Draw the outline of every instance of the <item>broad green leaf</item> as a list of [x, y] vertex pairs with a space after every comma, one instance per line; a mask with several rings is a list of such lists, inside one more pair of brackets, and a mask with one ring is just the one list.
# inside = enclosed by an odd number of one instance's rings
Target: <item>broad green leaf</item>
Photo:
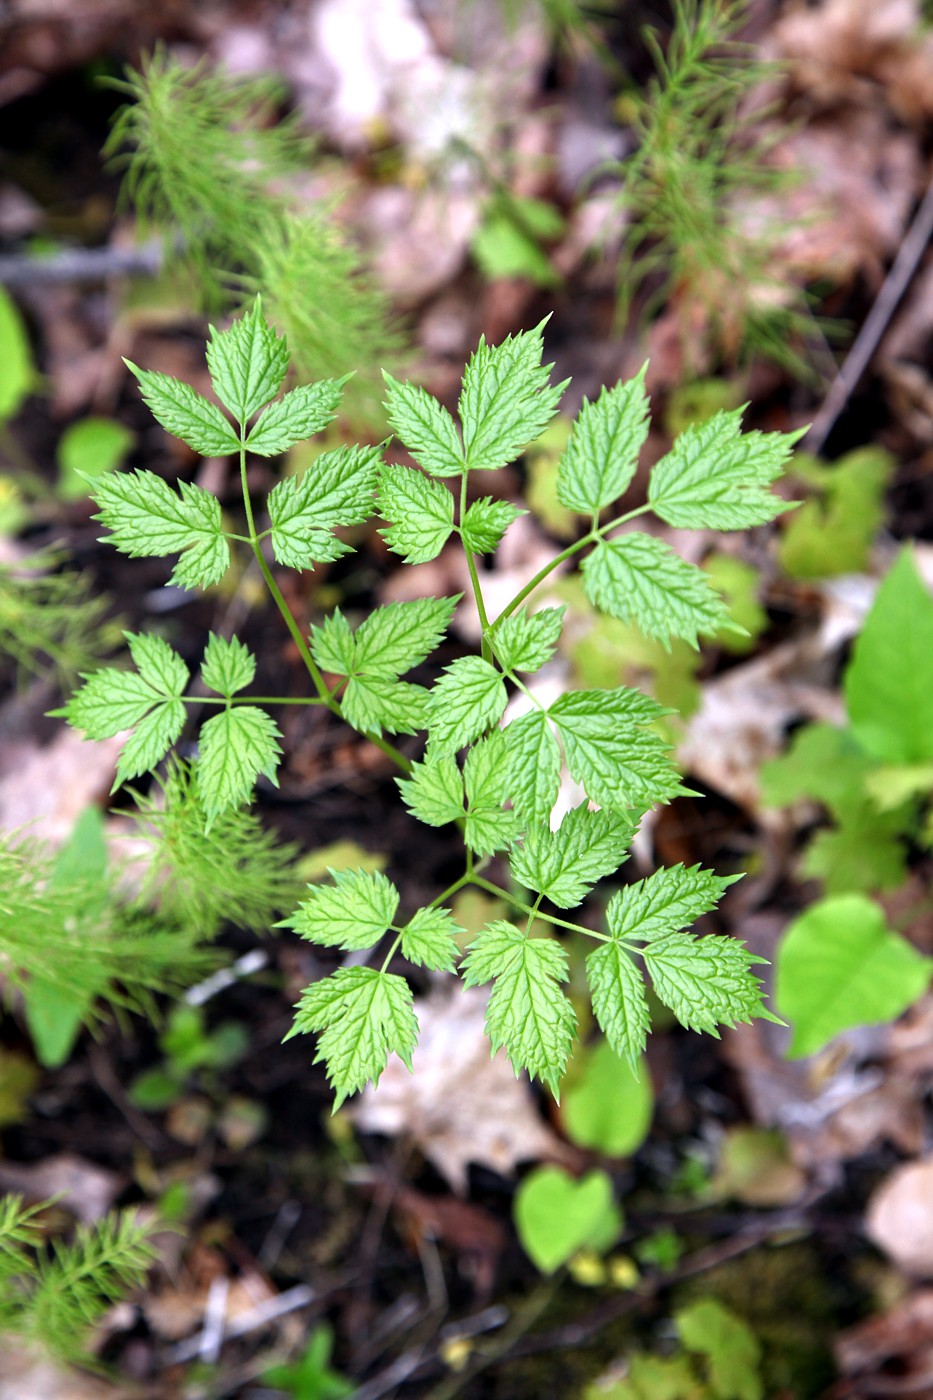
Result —
[[324, 380], [313, 384], [300, 386], [269, 406], [260, 416], [247, 437], [246, 446], [251, 453], [269, 457], [280, 454], [294, 445], [315, 435], [331, 422], [339, 408], [344, 380]]
[[104, 417], [89, 417], [71, 425], [62, 435], [57, 445], [56, 454], [59, 470], [58, 492], [66, 500], [84, 499], [89, 493], [89, 481], [113, 472], [120, 466], [136, 440], [136, 435], [122, 423]]
[[353, 674], [356, 668], [357, 649], [354, 631], [339, 609], [335, 608], [320, 626], [313, 626], [311, 632], [311, 649], [314, 659], [325, 672], [347, 676]]
[[643, 632], [669, 646], [670, 637], [680, 637], [696, 648], [699, 634], [714, 635], [730, 620], [728, 610], [702, 570], [687, 562], [661, 541], [643, 533], [634, 533], [616, 539], [600, 542], [584, 561], [582, 568], [586, 595], [595, 606], [624, 622], [634, 623]]
[[668, 754], [669, 745], [653, 730], [644, 726], [664, 711], [640, 692], [623, 687], [608, 691], [579, 691], [566, 693], [550, 707], [549, 714], [562, 741], [569, 770], [592, 801], [609, 808], [647, 807], [655, 802], [665, 802], [683, 790]]
[[717, 905], [726, 889], [735, 881], [736, 877], [719, 877], [697, 866], [686, 868], [680, 864], [673, 867], [661, 868], [645, 879], [624, 887], [614, 895], [607, 909], [608, 930], [614, 939], [653, 941], [686, 928]]
[[258, 774], [263, 774], [274, 783], [280, 754], [278, 727], [264, 711], [252, 706], [238, 705], [213, 716], [202, 727], [199, 734], [198, 780], [200, 793], [209, 824], [225, 809], [237, 806], [250, 797]]
[[333, 535], [334, 528], [362, 523], [373, 513], [375, 490], [381, 453], [377, 446], [340, 448], [319, 455], [299, 479], [287, 478], [277, 484], [268, 497], [267, 506], [272, 527], [271, 539], [274, 556], [280, 564], [299, 569], [310, 568], [314, 563], [333, 560], [348, 552], [350, 547]]
[[317, 944], [351, 950], [361, 950], [373, 947], [393, 924], [399, 903], [398, 889], [382, 873], [357, 870], [329, 870], [333, 883], [308, 885], [308, 894], [284, 925], [308, 940]]
[[246, 646], [235, 637], [227, 640], [210, 632], [201, 669], [201, 678], [208, 688], [224, 696], [230, 696], [251, 684], [255, 676], [256, 664], [255, 658]]
[[886, 488], [896, 466], [896, 458], [884, 449], [874, 445], [856, 449], [826, 465], [806, 453], [798, 453], [793, 464], [793, 478], [807, 488], [805, 500], [789, 519], [778, 540], [778, 558], [783, 573], [797, 579], [825, 579], [843, 574], [867, 572], [869, 568], [871, 547], [884, 521]]
[[239, 443], [236, 433], [219, 408], [201, 395], [185, 382], [160, 373], [142, 370], [128, 360], [124, 361], [139, 383], [143, 399], [158, 422], [173, 436], [178, 437], [203, 456], [227, 456], [239, 452]]
[[828, 724], [808, 724], [796, 731], [786, 752], [761, 767], [762, 802], [767, 806], [785, 806], [804, 796], [819, 801], [836, 814], [865, 802], [865, 786], [867, 778], [875, 769], [876, 763], [858, 744], [851, 732]]
[[717, 1025], [733, 1026], [762, 1016], [772, 1019], [761, 1001], [761, 984], [750, 968], [765, 961], [753, 955], [735, 938], [714, 935], [698, 938], [682, 933], [672, 933], [646, 945], [644, 959], [657, 995], [687, 1029], [705, 1032], [718, 1037]]
[[25, 325], [15, 304], [4, 289], [0, 286], [0, 424], [5, 423], [16, 414], [24, 401], [32, 391], [37, 378], [28, 336]]
[[770, 486], [784, 471], [793, 447], [806, 430], [788, 433], [741, 432], [742, 409], [720, 412], [702, 424], [689, 426], [677, 439], [669, 453], [654, 466], [649, 483], [649, 505], [662, 520], [675, 527], [736, 530], [766, 523], [791, 507], [770, 492]]
[[861, 894], [848, 894], [818, 901], [793, 921], [777, 951], [775, 999], [778, 1010], [794, 1028], [789, 1053], [793, 1058], [813, 1054], [846, 1029], [895, 1019], [927, 989], [933, 969], [933, 960], [920, 954], [906, 939], [888, 927], [882, 908]]
[[396, 734], [400, 733], [413, 734], [428, 727], [429, 713], [429, 692], [423, 687], [388, 677], [358, 675], [350, 678], [341, 698], [342, 717], [354, 728], [362, 732], [380, 735], [383, 729]]
[[465, 370], [459, 407], [467, 469], [498, 469], [515, 460], [524, 447], [539, 437], [556, 412], [565, 384], [554, 386], [548, 384], [551, 365], [542, 366], [543, 323], [534, 329], [508, 338], [498, 346], [490, 347], [482, 337]]
[[552, 1274], [581, 1250], [607, 1250], [615, 1242], [621, 1226], [621, 1216], [614, 1203], [611, 1177], [603, 1170], [594, 1170], [577, 1180], [560, 1166], [542, 1166], [534, 1169], [519, 1185], [514, 1204], [515, 1224], [522, 1246], [541, 1273]]
[[401, 951], [404, 957], [414, 964], [425, 966], [431, 970], [452, 972], [459, 956], [457, 937], [465, 932], [454, 920], [450, 911], [443, 908], [423, 908], [418, 910], [402, 931]]
[[638, 825], [638, 820], [603, 810], [591, 811], [584, 805], [568, 811], [555, 832], [543, 825], [532, 826], [526, 834], [523, 845], [514, 850], [511, 857], [512, 875], [519, 883], [543, 895], [559, 908], [569, 909], [579, 905], [590, 890], [600, 879], [614, 873], [624, 861]]
[[100, 509], [95, 518], [111, 530], [110, 542], [129, 557], [160, 556], [179, 552], [181, 556], [170, 580], [184, 588], [207, 587], [220, 581], [229, 566], [229, 547], [223, 531], [220, 504], [214, 496], [191, 483], [180, 481], [177, 493], [161, 478], [149, 471], [138, 470], [104, 477], [94, 483], [93, 498]]
[[883, 582], [856, 642], [845, 677], [844, 691], [852, 732], [865, 750], [875, 758], [891, 764], [919, 763], [933, 758], [933, 599], [920, 577], [911, 551], [905, 548]]
[[422, 388], [411, 383], [397, 381], [384, 370], [383, 375], [387, 388], [386, 408], [389, 422], [396, 435], [423, 469], [434, 476], [447, 477], [461, 474], [464, 466], [463, 449], [455, 423], [449, 412]]
[[650, 1015], [642, 976], [629, 951], [615, 941], [603, 944], [586, 956], [586, 968], [594, 1015], [609, 1044], [617, 1055], [621, 1056], [634, 1068], [644, 1051], [650, 1024]]
[[473, 502], [463, 519], [461, 530], [464, 547], [469, 553], [486, 554], [496, 550], [509, 526], [520, 516], [527, 513], [509, 502], [486, 497]]
[[217, 397], [239, 422], [244, 424], [279, 392], [288, 369], [289, 357], [286, 341], [265, 321], [258, 296], [251, 309], [235, 320], [229, 328], [219, 332], [211, 326], [207, 350], [207, 360], [214, 392]]
[[136, 673], [106, 668], [84, 677], [84, 683], [72, 696], [61, 712], [71, 725], [90, 739], [110, 738], [126, 729], [136, 729], [122, 750], [114, 787], [153, 768], [179, 736], [185, 724], [185, 709], [181, 699], [189, 679], [188, 669], [175, 651], [161, 637], [126, 634]]
[[423, 662], [437, 647], [444, 636], [454, 610], [460, 598], [459, 594], [453, 597], [439, 598], [426, 597], [407, 602], [396, 602], [374, 609], [356, 631], [356, 669], [369, 675], [398, 676]]
[[530, 939], [506, 921], [495, 921], [484, 929], [470, 947], [463, 965], [465, 985], [474, 986], [490, 981], [495, 982], [487, 1004], [486, 1029], [495, 1051], [504, 1046], [517, 1075], [522, 1068], [548, 1085], [556, 1099], [577, 1025], [572, 1005], [559, 984], [567, 979], [567, 955], [553, 939]]
[[650, 1075], [643, 1060], [635, 1066], [622, 1059], [607, 1040], [601, 1039], [595, 1045], [578, 1047], [562, 1087], [562, 1124], [570, 1140], [578, 1146], [612, 1157], [629, 1156], [639, 1148], [649, 1133], [653, 1114], [654, 1100]]
[[413, 764], [409, 778], [396, 778], [405, 805], [417, 819], [428, 825], [438, 827], [460, 819], [464, 816], [464, 801], [463, 780], [455, 757], [448, 755]]
[[800, 866], [802, 878], [821, 880], [824, 894], [840, 894], [859, 891], [869, 893], [898, 888], [904, 882], [907, 872], [907, 821], [903, 808], [881, 813], [863, 798], [860, 805], [840, 814], [838, 828], [819, 830], [810, 840]]
[[710, 1393], [725, 1400], [763, 1400], [765, 1393], [760, 1371], [761, 1348], [754, 1334], [746, 1323], [713, 1297], [705, 1296], [697, 1299], [675, 1314], [675, 1323], [683, 1345], [690, 1351], [708, 1358]]
[[592, 403], [585, 399], [572, 429], [571, 436], [558, 468], [558, 498], [564, 506], [579, 513], [597, 518], [602, 509], [619, 499], [629, 487], [637, 466], [639, 453], [647, 437], [649, 426], [648, 413], [649, 403], [644, 384], [647, 365], [633, 380], [603, 389], [598, 399]]
[[431, 750], [433, 755], [453, 752], [472, 742], [489, 727], [500, 719], [507, 702], [507, 694], [502, 677], [489, 663], [477, 656], [466, 656], [453, 661], [444, 671], [430, 693], [429, 726]]
[[364, 967], [342, 968], [329, 977], [305, 989], [296, 1010], [295, 1025], [291, 1034], [320, 1032], [315, 1063], [326, 1062], [328, 1078], [335, 1090], [334, 1113], [348, 1096], [362, 1088], [369, 1081], [377, 1084], [390, 1053], [396, 1052], [410, 1070], [418, 1028], [412, 1005], [412, 994], [407, 982], [399, 976]]
[[508, 786], [514, 809], [521, 820], [528, 822], [546, 822], [557, 798], [560, 784], [561, 757], [560, 748], [545, 711], [535, 708], [511, 721], [504, 731], [508, 760]]
[[454, 499], [449, 489], [418, 470], [393, 464], [385, 464], [381, 472], [377, 497], [379, 513], [389, 522], [389, 528], [380, 531], [390, 548], [411, 564], [428, 562], [439, 554], [453, 529]]
[[523, 606], [502, 621], [490, 636], [497, 659], [506, 671], [534, 672], [540, 669], [553, 655], [560, 636], [565, 606], [554, 608], [547, 608], [529, 617]]
[[502, 805], [508, 798], [507, 770], [508, 762], [503, 732], [495, 729], [490, 735], [474, 744], [467, 755], [464, 767], [464, 782], [467, 801], [467, 816], [465, 826], [465, 843], [478, 855], [489, 855], [507, 846], [514, 835], [515, 818], [513, 812], [503, 810]]

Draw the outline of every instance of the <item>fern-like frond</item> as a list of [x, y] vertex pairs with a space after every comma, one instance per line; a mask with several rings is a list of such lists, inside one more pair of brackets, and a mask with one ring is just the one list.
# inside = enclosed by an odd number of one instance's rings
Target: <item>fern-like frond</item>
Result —
[[814, 330], [804, 292], [777, 281], [770, 269], [775, 245], [784, 228], [759, 212], [787, 185], [789, 176], [768, 159], [778, 136], [762, 127], [760, 113], [752, 117], [748, 101], [755, 88], [774, 74], [774, 66], [759, 59], [752, 47], [736, 39], [747, 12], [747, 0], [675, 0], [673, 29], [665, 49], [652, 29], [645, 33], [657, 72], [644, 94], [633, 97], [636, 150], [618, 167], [621, 183], [620, 202], [629, 220], [622, 237], [617, 279], [620, 310], [625, 315], [634, 296], [650, 281], [657, 286], [645, 309], [648, 315], [671, 296], [703, 310], [720, 352], [731, 360], [758, 351], [799, 375], [807, 375], [806, 362], [795, 347]]
[[248, 808], [229, 808], [216, 817], [208, 829], [197, 785], [197, 765], [175, 760], [152, 795], [135, 794], [139, 834], [148, 849], [143, 897], [166, 921], [196, 930], [199, 938], [213, 939], [225, 923], [260, 934], [266, 933], [304, 888], [295, 871], [298, 846], [280, 842]]
[[61, 569], [59, 557], [45, 553], [34, 556], [26, 567], [0, 566], [0, 656], [11, 658], [18, 674], [53, 674], [66, 688], [74, 684], [80, 672], [95, 669], [120, 640], [120, 622], [109, 617], [110, 599], [96, 592], [91, 575], [72, 569]]
[[64, 875], [48, 852], [37, 842], [27, 840], [18, 845], [10, 832], [0, 836], [0, 970], [8, 989], [40, 985], [66, 992], [77, 1002], [91, 1005], [99, 998], [119, 1006], [147, 1010], [153, 993], [185, 987], [216, 961], [210, 951], [200, 947], [196, 931], [160, 920], [140, 906], [128, 906], [121, 898], [117, 878], [110, 873], [105, 879], [73, 870]]
[[183, 259], [194, 270], [207, 310], [234, 309], [245, 291], [262, 293], [268, 314], [288, 336], [294, 366], [304, 378], [334, 378], [353, 371], [344, 409], [359, 428], [383, 428], [381, 365], [397, 362], [404, 340], [391, 324], [386, 301], [365, 269], [361, 257], [322, 205], [311, 206], [294, 195], [288, 178], [310, 167], [314, 149], [293, 120], [276, 118], [284, 93], [273, 80], [232, 78], [202, 64], [188, 70], [160, 49], [137, 71], [131, 70], [120, 87], [130, 100], [117, 116], [104, 151], [126, 165], [124, 193], [144, 222], [162, 231], [169, 256]]
[[70, 1241], [40, 1245], [32, 1219], [41, 1207], [26, 1209], [18, 1197], [10, 1196], [0, 1202], [0, 1333], [15, 1333], [17, 1340], [65, 1361], [83, 1360], [89, 1332], [110, 1306], [138, 1288], [158, 1254], [151, 1242], [156, 1226], [131, 1210], [113, 1212], [94, 1226], [79, 1225]]

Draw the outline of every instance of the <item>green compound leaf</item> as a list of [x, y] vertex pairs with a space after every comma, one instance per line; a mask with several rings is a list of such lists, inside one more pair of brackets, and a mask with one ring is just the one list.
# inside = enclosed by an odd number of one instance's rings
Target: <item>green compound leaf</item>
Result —
[[504, 619], [490, 636], [495, 654], [505, 671], [537, 672], [553, 655], [562, 629], [565, 606], [554, 608], [547, 608], [528, 618], [523, 607]]
[[421, 387], [397, 381], [384, 370], [383, 375], [387, 388], [386, 407], [390, 426], [420, 467], [434, 476], [447, 477], [461, 474], [464, 466], [463, 448], [454, 421], [449, 412]]
[[586, 957], [586, 968], [594, 1015], [608, 1042], [616, 1054], [627, 1060], [634, 1070], [645, 1049], [650, 1022], [650, 1015], [642, 976], [627, 949], [614, 941], [602, 945]]
[[354, 668], [371, 675], [398, 676], [420, 664], [436, 649], [445, 634], [454, 610], [462, 594], [451, 597], [440, 598], [426, 597], [407, 602], [392, 603], [374, 610], [355, 631], [356, 659]]
[[439, 827], [458, 820], [464, 816], [464, 799], [463, 780], [455, 757], [449, 755], [413, 763], [410, 777], [396, 779], [405, 805], [417, 819], [430, 826]]
[[214, 393], [223, 405], [243, 424], [279, 392], [288, 369], [289, 357], [286, 341], [265, 321], [258, 296], [250, 310], [233, 322], [227, 330], [218, 332], [212, 325], [206, 354]]
[[507, 783], [515, 812], [522, 822], [546, 822], [557, 798], [560, 782], [561, 758], [560, 747], [544, 711], [536, 708], [516, 718], [503, 730], [508, 758]]
[[777, 959], [775, 1001], [780, 1012], [794, 1028], [789, 1054], [795, 1058], [815, 1053], [843, 1031], [856, 1026], [877, 1024], [897, 1017], [927, 989], [933, 969], [933, 960], [921, 955], [907, 940], [888, 927], [882, 909], [871, 900], [859, 894], [846, 894], [816, 902], [791, 924], [780, 946]]
[[112, 531], [110, 542], [129, 557], [149, 557], [180, 553], [180, 557], [170, 581], [186, 589], [211, 586], [222, 579], [230, 563], [229, 547], [223, 531], [220, 504], [213, 495], [190, 483], [180, 481], [177, 494], [162, 478], [148, 471], [137, 470], [100, 478], [95, 484], [93, 498], [100, 509], [95, 518]]
[[593, 404], [585, 398], [558, 469], [558, 499], [566, 508], [597, 518], [602, 509], [622, 496], [630, 484], [637, 466], [639, 453], [647, 437], [649, 403], [644, 384], [647, 366], [632, 380], [604, 390]]
[[126, 781], [149, 771], [157, 765], [182, 731], [186, 716], [182, 698], [189, 679], [188, 669], [178, 654], [161, 638], [139, 634], [125, 634], [137, 673], [106, 668], [88, 675], [61, 712], [71, 725], [90, 739], [110, 738], [126, 729], [136, 730], [121, 750], [113, 791]]
[[689, 1351], [708, 1358], [709, 1380], [712, 1394], [737, 1400], [763, 1400], [764, 1389], [761, 1377], [761, 1346], [750, 1327], [715, 1298], [702, 1297], [675, 1313], [675, 1323], [684, 1347]]
[[498, 469], [514, 461], [524, 447], [539, 437], [555, 414], [566, 383], [554, 387], [547, 383], [552, 365], [542, 366], [543, 322], [536, 329], [508, 338], [498, 346], [490, 347], [482, 337], [465, 370], [459, 404], [467, 469]]
[[384, 464], [380, 477], [377, 500], [379, 513], [390, 523], [389, 528], [380, 531], [390, 548], [411, 564], [428, 562], [439, 554], [453, 530], [454, 498], [450, 491], [439, 482], [430, 479], [418, 470], [393, 464]]
[[773, 495], [768, 488], [784, 471], [793, 447], [807, 429], [794, 433], [741, 433], [742, 409], [719, 412], [704, 423], [688, 427], [652, 471], [649, 483], [649, 502], [656, 515], [674, 527], [738, 530], [768, 522], [791, 507]]
[[128, 360], [123, 360], [139, 383], [143, 399], [158, 422], [173, 436], [180, 438], [202, 456], [229, 456], [239, 451], [239, 441], [232, 427], [219, 408], [182, 381], [160, 373], [142, 370]]
[[328, 1078], [335, 1090], [334, 1113], [349, 1096], [370, 1081], [377, 1085], [390, 1053], [395, 1052], [411, 1070], [411, 1057], [417, 1041], [418, 1026], [413, 1010], [411, 989], [406, 981], [399, 976], [363, 967], [341, 968], [331, 976], [305, 989], [296, 1010], [295, 1024], [291, 1034], [320, 1032], [315, 1063], [326, 1062]]
[[717, 1025], [733, 1026], [739, 1022], [748, 1022], [757, 1016], [775, 1020], [762, 1004], [760, 980], [752, 974], [751, 967], [765, 961], [753, 955], [736, 938], [713, 935], [696, 939], [687, 933], [674, 933], [648, 944], [644, 950], [644, 958], [657, 995], [687, 1029], [705, 1032], [718, 1037]]
[[255, 658], [248, 648], [235, 637], [228, 640], [210, 633], [201, 668], [201, 679], [209, 689], [228, 697], [250, 685], [255, 677], [256, 663]]
[[296, 388], [268, 407], [259, 418], [247, 437], [246, 446], [251, 453], [268, 457], [280, 454], [299, 442], [314, 436], [331, 422], [340, 404], [344, 380], [326, 380]]
[[464, 767], [464, 782], [467, 801], [467, 816], [465, 826], [465, 842], [478, 855], [490, 855], [508, 845], [515, 833], [515, 817], [513, 812], [503, 810], [502, 805], [508, 798], [508, 759], [503, 732], [495, 729], [490, 735], [474, 744], [467, 755]]
[[299, 903], [298, 909], [284, 924], [302, 937], [317, 944], [351, 951], [372, 948], [393, 924], [399, 903], [399, 895], [396, 886], [381, 873], [358, 870], [328, 871], [334, 883], [309, 885], [307, 898]]
[[933, 759], [933, 599], [921, 579], [911, 550], [905, 548], [881, 585], [855, 645], [844, 683], [846, 704], [854, 735], [866, 752], [875, 758], [893, 764], [917, 763]]
[[350, 678], [341, 699], [342, 717], [354, 728], [361, 732], [381, 735], [383, 728], [392, 733], [413, 734], [428, 727], [429, 707], [429, 692], [423, 687], [387, 677], [358, 676]]
[[622, 538], [599, 542], [583, 563], [582, 569], [586, 594], [594, 606], [626, 623], [633, 623], [646, 635], [657, 639], [669, 648], [671, 637], [680, 637], [696, 648], [699, 634], [714, 635], [729, 621], [729, 611], [703, 571], [687, 562], [663, 542], [643, 533], [633, 533]]
[[543, 895], [559, 908], [568, 909], [576, 907], [599, 880], [615, 872], [625, 860], [640, 819], [603, 810], [591, 811], [584, 804], [565, 813], [558, 830], [552, 831], [546, 826], [534, 826], [527, 831], [523, 845], [513, 851], [511, 858], [512, 875], [517, 882]]
[[607, 909], [608, 930], [614, 939], [648, 941], [660, 939], [689, 926], [704, 914], [716, 907], [726, 889], [734, 882], [736, 877], [719, 877], [697, 866], [686, 868], [680, 864], [673, 867], [659, 869], [650, 876], [618, 891], [611, 900]]
[[520, 516], [528, 513], [506, 501], [484, 497], [474, 502], [468, 509], [461, 526], [461, 533], [465, 549], [472, 554], [485, 554], [496, 550], [509, 526]]
[[404, 957], [416, 965], [422, 965], [432, 970], [453, 972], [459, 955], [457, 937], [466, 931], [454, 922], [451, 911], [441, 908], [422, 908], [417, 911], [402, 932], [401, 950]]
[[315, 562], [331, 561], [350, 551], [350, 547], [331, 533], [338, 527], [360, 524], [372, 515], [379, 463], [381, 459], [380, 448], [376, 447], [347, 447], [320, 454], [299, 479], [289, 478], [278, 483], [268, 497], [267, 506], [272, 527], [271, 537], [274, 556], [280, 564], [298, 569], [312, 568]]
[[613, 808], [646, 807], [656, 802], [665, 802], [684, 790], [668, 755], [669, 746], [654, 730], [644, 727], [664, 711], [651, 700], [637, 691], [622, 687], [614, 690], [568, 692], [550, 707], [549, 714], [558, 731], [571, 775], [581, 783], [588, 798], [601, 806]]
[[430, 693], [429, 728], [432, 755], [453, 752], [471, 743], [491, 725], [500, 719], [507, 702], [507, 692], [501, 675], [487, 662], [476, 656], [466, 656], [456, 660], [448, 666]]
[[279, 729], [265, 712], [253, 706], [237, 706], [212, 717], [200, 729], [199, 740], [198, 782], [209, 826], [216, 816], [228, 808], [237, 807], [251, 795], [257, 776], [262, 773], [274, 783], [281, 750], [277, 740], [281, 737]]
[[552, 939], [528, 939], [513, 924], [497, 920], [482, 931], [469, 949], [463, 965], [465, 985], [474, 986], [491, 981], [495, 983], [486, 1008], [486, 1029], [495, 1051], [504, 1046], [517, 1075], [523, 1068], [549, 1086], [555, 1098], [559, 1098], [559, 1085], [569, 1056], [577, 1023], [572, 1005], [559, 984], [567, 979], [567, 958], [562, 948]]

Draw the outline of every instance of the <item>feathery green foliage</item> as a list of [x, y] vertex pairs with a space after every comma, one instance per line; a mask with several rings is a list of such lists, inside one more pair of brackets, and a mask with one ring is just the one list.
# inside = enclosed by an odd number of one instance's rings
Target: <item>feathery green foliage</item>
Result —
[[62, 560], [52, 553], [34, 554], [26, 566], [0, 566], [0, 654], [11, 659], [19, 675], [53, 673], [63, 685], [72, 685], [81, 673], [98, 664], [119, 642], [120, 624], [109, 617], [111, 599], [95, 592], [92, 576], [61, 564]]
[[[465, 873], [426, 906], [406, 911], [401, 890], [383, 874], [360, 869], [332, 872], [330, 881], [313, 884], [285, 925], [316, 945], [375, 957], [379, 965], [348, 964], [304, 990], [291, 1033], [314, 1032], [338, 1103], [380, 1075], [391, 1052], [409, 1064], [418, 1038], [411, 985], [390, 967], [397, 955], [415, 966], [452, 971], [460, 954], [449, 899], [470, 885], [502, 897], [522, 924], [499, 918], [477, 933], [460, 968], [468, 985], [492, 984], [486, 1022], [492, 1044], [557, 1092], [573, 1043], [577, 1018], [566, 994], [567, 958], [555, 931], [570, 928], [596, 941], [587, 969], [596, 1019], [615, 1051], [636, 1062], [650, 1025], [643, 973], [684, 1026], [717, 1034], [717, 1027], [766, 1015], [753, 958], [737, 940], [687, 931], [714, 907], [730, 880], [677, 865], [621, 889], [609, 903], [605, 930], [595, 931], [549, 912], [570, 909], [623, 863], [644, 811], [684, 790], [656, 722], [666, 713], [642, 692], [628, 688], [570, 691], [544, 704], [523, 679], [547, 664], [561, 635], [563, 609], [534, 609], [534, 592], [562, 560], [584, 553], [584, 581], [595, 604], [664, 640], [717, 632], [724, 613], [707, 575], [642, 536], [616, 532], [647, 510], [672, 523], [726, 531], [773, 519], [787, 507], [769, 488], [786, 463], [796, 436], [741, 432], [739, 413], [722, 413], [701, 429], [689, 428], [652, 471], [648, 504], [617, 513], [647, 430], [643, 376], [583, 407], [559, 465], [556, 485], [563, 505], [584, 517], [583, 532], [490, 620], [474, 554], [495, 545], [519, 511], [495, 515], [484, 497], [485, 527], [470, 521], [469, 473], [505, 465], [537, 437], [557, 411], [561, 391], [542, 362], [542, 326], [492, 346], [481, 340], [463, 375], [458, 421], [424, 391], [388, 378], [388, 420], [417, 465], [379, 464], [379, 451], [349, 448], [317, 458], [299, 481], [275, 484], [262, 507], [252, 499], [246, 469], [251, 443], [266, 456], [321, 428], [336, 409], [340, 384], [310, 385], [275, 400], [286, 373], [285, 345], [265, 321], [258, 303], [229, 329], [213, 333], [207, 356], [215, 394], [235, 421], [176, 381], [137, 374], [156, 414], [195, 445], [205, 432], [238, 442], [246, 539], [308, 672], [312, 694], [291, 701], [323, 706], [358, 730], [400, 767], [402, 798], [414, 817], [431, 825], [460, 824], [466, 849]], [[119, 774], [135, 774], [162, 761], [191, 706], [207, 706], [196, 764], [170, 771], [166, 801], [188, 823], [199, 808], [206, 832], [201, 843], [186, 826], [188, 855], [175, 868], [198, 870], [219, 832], [234, 832], [258, 774], [275, 777], [278, 732], [262, 701], [251, 699], [255, 660], [239, 641], [209, 637], [200, 673], [210, 697], [186, 694], [188, 668], [164, 641], [133, 637], [134, 671], [103, 670], [89, 676], [65, 708], [71, 722], [93, 736], [130, 730]], [[463, 543], [482, 636], [480, 653], [457, 656], [428, 687], [401, 679], [441, 644], [458, 598], [422, 598], [376, 609], [354, 629], [338, 609], [304, 636], [275, 581], [263, 547], [267, 538], [278, 562], [308, 568], [349, 548], [333, 531], [379, 512], [388, 548], [409, 560], [433, 559], [453, 538]], [[105, 485], [96, 494], [117, 547], [129, 554], [181, 553], [182, 560], [203, 551], [208, 507], [184, 517], [171, 487], [155, 478], [133, 493]], [[211, 525], [209, 578], [220, 578], [240, 540], [224, 519]], [[597, 810], [581, 805], [550, 830], [563, 764]], [[592, 572], [605, 550], [626, 553], [632, 540], [643, 541], [637, 590], [614, 567]], [[500, 850], [534, 903], [525, 903], [482, 873]], [[427, 733], [423, 759], [412, 763], [385, 734]], [[209, 924], [221, 914], [220, 882], [205, 881], [199, 918]], [[172, 819], [152, 814], [164, 862], [180, 861], [166, 839]], [[519, 716], [506, 714], [511, 693], [531, 706]], [[231, 878], [231, 909], [245, 900], [242, 883]], [[174, 897], [192, 903], [190, 872]], [[193, 564], [182, 581], [197, 586]]]
[[359, 428], [379, 425], [383, 421], [378, 396], [378, 365], [399, 358], [404, 340], [390, 322], [387, 303], [325, 206], [306, 207], [292, 191], [292, 177], [309, 168], [315, 153], [293, 118], [281, 120], [278, 113], [285, 96], [281, 84], [271, 78], [245, 79], [213, 71], [204, 62], [187, 69], [162, 47], [115, 86], [129, 98], [114, 122], [105, 150], [126, 167], [124, 194], [144, 223], [163, 234], [167, 253], [192, 268], [208, 311], [216, 312], [242, 304], [245, 297], [261, 291], [273, 320], [287, 332], [293, 364], [305, 380], [354, 373], [344, 411]]
[[748, 10], [747, 0], [674, 0], [672, 30], [665, 47], [652, 28], [644, 32], [657, 71], [646, 92], [630, 96], [636, 150], [614, 168], [621, 181], [619, 202], [629, 221], [622, 238], [617, 274], [619, 305], [624, 315], [639, 289], [653, 287], [646, 314], [671, 297], [684, 311], [686, 353], [692, 353], [688, 338], [696, 336], [695, 307], [706, 316], [711, 346], [727, 359], [759, 352], [799, 374], [807, 372], [802, 346], [811, 325], [804, 294], [777, 280], [769, 270], [775, 241], [781, 232], [760, 212], [788, 179], [767, 157], [777, 138], [758, 132], [748, 111], [748, 97], [774, 70], [737, 38]]
[[17, 1341], [63, 1361], [90, 1361], [86, 1349], [90, 1332], [111, 1305], [138, 1288], [158, 1255], [151, 1241], [157, 1227], [154, 1221], [145, 1222], [132, 1209], [110, 1213], [94, 1226], [78, 1225], [71, 1240], [44, 1243], [38, 1216], [43, 1206], [25, 1207], [20, 1197], [10, 1195], [0, 1198], [0, 1334], [15, 1335]]

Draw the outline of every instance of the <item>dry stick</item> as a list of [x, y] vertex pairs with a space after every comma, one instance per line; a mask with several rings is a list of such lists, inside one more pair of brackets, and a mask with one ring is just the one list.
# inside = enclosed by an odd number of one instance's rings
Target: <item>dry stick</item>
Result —
[[113, 276], [154, 276], [161, 270], [164, 260], [164, 248], [161, 242], [151, 241], [139, 247], [123, 247], [112, 245], [94, 248], [63, 248], [42, 256], [14, 253], [0, 257], [0, 283], [9, 287], [46, 285], [73, 282], [92, 282], [105, 280]]
[[833, 383], [805, 439], [806, 450], [814, 454], [819, 454], [849, 398], [859, 383], [902, 296], [913, 277], [920, 259], [933, 235], [933, 181], [931, 181], [906, 236], [901, 244], [894, 262], [845, 362]]

